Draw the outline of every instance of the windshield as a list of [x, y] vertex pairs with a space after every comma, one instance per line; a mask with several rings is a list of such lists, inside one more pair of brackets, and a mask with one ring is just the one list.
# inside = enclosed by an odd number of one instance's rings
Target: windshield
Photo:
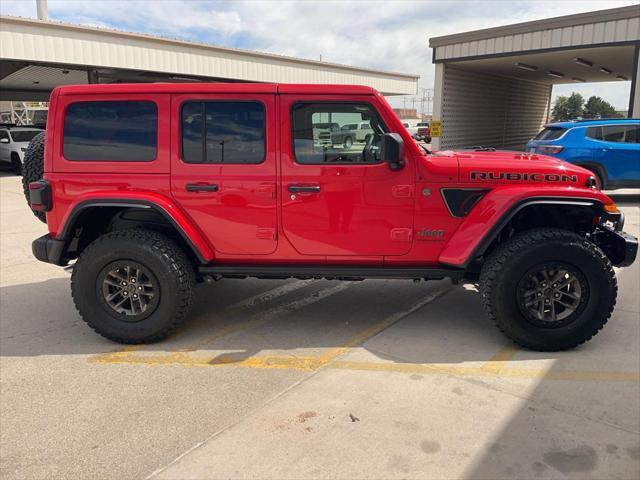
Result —
[[20, 143], [21, 142], [29, 142], [41, 131], [37, 130], [16, 130], [9, 132], [14, 142]]
[[561, 127], [545, 127], [533, 140], [553, 140], [558, 138], [567, 130]]

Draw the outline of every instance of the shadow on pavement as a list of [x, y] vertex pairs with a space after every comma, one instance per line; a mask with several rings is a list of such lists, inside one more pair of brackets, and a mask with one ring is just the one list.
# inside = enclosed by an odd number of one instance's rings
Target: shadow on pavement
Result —
[[[417, 284], [401, 281], [340, 282], [336, 281], [276, 281], [224, 280], [214, 284], [199, 285], [191, 317], [174, 335], [161, 342], [141, 347], [145, 353], [167, 353], [183, 351], [211, 350], [235, 361], [240, 361], [265, 352], [284, 351], [293, 354], [314, 354], [320, 350], [365, 344], [377, 358], [410, 363], [453, 363], [469, 361], [485, 361], [506, 344], [505, 340], [484, 315], [480, 308], [477, 291], [463, 290], [463, 301], [448, 302], [447, 297], [455, 288], [447, 281]], [[76, 311], [71, 298], [68, 278], [57, 278], [38, 283], [9, 286], [0, 289], [2, 304], [0, 350], [2, 356], [28, 356], [108, 353], [120, 350], [124, 347], [103, 338], [87, 327]], [[444, 296], [395, 321], [394, 316], [437, 292], [447, 292]], [[251, 305], [243, 305], [246, 299], [264, 294], [268, 297]], [[268, 299], [269, 292], [283, 288], [291, 289], [284, 294]], [[382, 343], [373, 338], [384, 330], [386, 335]]]

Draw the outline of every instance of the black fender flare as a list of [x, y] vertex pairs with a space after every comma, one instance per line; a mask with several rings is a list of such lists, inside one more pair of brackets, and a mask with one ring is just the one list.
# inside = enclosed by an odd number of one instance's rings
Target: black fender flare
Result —
[[108, 198], [110, 199], [93, 199], [82, 201], [75, 205], [64, 224], [56, 236], [55, 240], [67, 242], [72, 238], [74, 229], [81, 214], [89, 208], [104, 207], [129, 208], [137, 208], [147, 210], [152, 210], [160, 214], [180, 235], [185, 242], [190, 248], [201, 264], [208, 264], [207, 260], [203, 257], [202, 253], [199, 249], [193, 242], [183, 229], [167, 211], [151, 201], [144, 200], [120, 199]]
[[528, 207], [536, 205], [560, 205], [586, 207], [592, 207], [595, 215], [604, 211], [602, 202], [596, 199], [581, 197], [535, 197], [525, 199], [515, 204], [494, 223], [489, 230], [475, 248], [463, 266], [467, 267], [474, 259], [484, 255], [491, 244], [510, 221], [514, 218], [516, 214]]

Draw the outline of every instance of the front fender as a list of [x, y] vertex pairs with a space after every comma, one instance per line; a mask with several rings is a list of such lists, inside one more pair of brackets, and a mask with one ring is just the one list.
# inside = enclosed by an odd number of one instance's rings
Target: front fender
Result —
[[203, 235], [184, 213], [178, 208], [172, 200], [162, 195], [152, 192], [100, 191], [79, 196], [67, 210], [60, 223], [60, 228], [55, 236], [56, 240], [68, 240], [72, 234], [75, 221], [84, 209], [99, 206], [152, 208], [164, 216], [177, 230], [198, 257], [202, 263], [208, 263], [214, 259], [214, 252]]
[[555, 204], [593, 206], [613, 203], [611, 199], [600, 191], [588, 188], [548, 188], [531, 187], [527, 185], [495, 188], [485, 195], [464, 219], [442, 251], [439, 257], [439, 263], [459, 267], [465, 267], [476, 257], [482, 254], [511, 218], [520, 210], [530, 205], [537, 204]]

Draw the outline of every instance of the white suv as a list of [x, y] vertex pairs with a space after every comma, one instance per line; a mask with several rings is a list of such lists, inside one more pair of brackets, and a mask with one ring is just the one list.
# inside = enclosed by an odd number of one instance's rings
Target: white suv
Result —
[[4, 125], [0, 127], [0, 166], [4, 167], [10, 165], [14, 172], [18, 174], [22, 174], [22, 164], [26, 150], [31, 140], [39, 133], [44, 130], [33, 127], [18, 127]]

